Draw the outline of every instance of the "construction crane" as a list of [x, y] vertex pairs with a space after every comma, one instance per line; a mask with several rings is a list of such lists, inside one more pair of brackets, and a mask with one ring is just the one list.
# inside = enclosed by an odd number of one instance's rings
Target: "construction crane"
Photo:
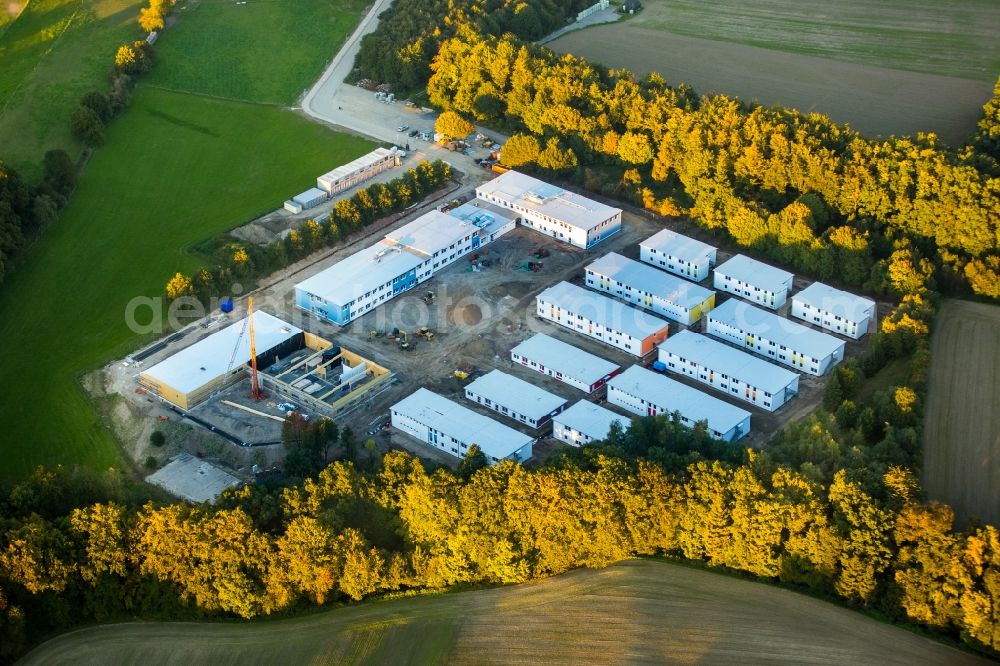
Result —
[[253, 298], [251, 295], [248, 299], [248, 312], [250, 343], [250, 357], [252, 384], [251, 397], [257, 400], [262, 400], [265, 396], [260, 386], [258, 375], [255, 338], [255, 334], [253, 316]]
[[255, 337], [253, 318], [253, 297], [248, 297], [248, 314], [243, 323], [231, 356], [226, 372], [227, 376], [231, 370], [232, 370], [241, 346], [242, 341], [248, 330], [250, 334], [250, 357], [252, 384], [251, 397], [258, 400], [263, 399], [265, 395], [260, 387], [257, 368]]

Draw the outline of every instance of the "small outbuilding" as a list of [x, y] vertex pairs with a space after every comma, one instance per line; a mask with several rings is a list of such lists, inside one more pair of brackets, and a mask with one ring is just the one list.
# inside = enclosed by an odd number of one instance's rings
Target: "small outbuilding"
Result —
[[573, 446], [585, 445], [595, 441], [606, 439], [613, 425], [617, 423], [624, 431], [630, 427], [630, 419], [586, 400], [581, 400], [553, 418], [553, 436], [557, 439]]

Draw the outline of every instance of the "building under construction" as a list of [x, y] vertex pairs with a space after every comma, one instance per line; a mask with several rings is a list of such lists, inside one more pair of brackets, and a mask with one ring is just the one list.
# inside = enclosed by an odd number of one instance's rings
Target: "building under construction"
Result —
[[331, 417], [343, 413], [388, 387], [393, 377], [388, 369], [318, 336], [300, 329], [264, 312], [256, 311], [246, 318], [210, 335], [143, 371], [139, 376], [141, 386], [180, 409], [189, 410], [238, 381], [256, 374], [253, 390], [256, 395], [274, 394], [292, 402], [305, 411]]

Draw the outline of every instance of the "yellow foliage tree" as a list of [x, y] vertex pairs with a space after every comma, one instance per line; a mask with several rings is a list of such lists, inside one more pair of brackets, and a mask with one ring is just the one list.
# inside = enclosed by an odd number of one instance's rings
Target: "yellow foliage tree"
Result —
[[178, 272], [169, 280], [166, 286], [166, 294], [169, 299], [173, 300], [192, 293], [192, 281], [189, 277]]

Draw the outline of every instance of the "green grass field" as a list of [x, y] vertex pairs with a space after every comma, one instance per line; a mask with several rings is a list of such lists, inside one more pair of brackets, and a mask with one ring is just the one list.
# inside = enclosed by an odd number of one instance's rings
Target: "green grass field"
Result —
[[331, 3], [312, 0], [258, 0], [238, 5], [229, 0], [199, 0], [177, 10], [179, 22], [164, 34], [164, 39], [157, 44], [159, 63], [147, 81], [168, 88], [237, 99], [290, 105], [305, 91], [357, 24], [358, 16], [365, 3], [361, 0], [335, 0]]
[[[104, 90], [116, 48], [122, 43], [141, 36], [135, 21], [141, 1], [136, 0], [31, 0], [18, 18], [3, 25], [0, 18], [0, 158], [31, 179], [41, 177], [41, 158], [48, 149], [63, 148], [75, 156], [80, 146], [69, 132], [69, 119], [81, 96], [92, 89]], [[1, 8], [19, 6], [23, 0], [8, 3], [0, 0]], [[10, 9], [0, 12], [0, 16], [12, 17]]]
[[991, 0], [883, 0], [874, 4], [869, 0], [841, 0], [834, 2], [814, 0], [647, 0], [645, 9], [631, 21], [640, 26], [693, 37], [732, 42], [883, 67], [993, 82], [1000, 73], [1000, 41], [996, 37], [1000, 24], [1000, 4]]
[[0, 404], [1, 478], [15, 479], [39, 464], [76, 463], [105, 466], [119, 461], [117, 449], [76, 381], [77, 373], [98, 366], [140, 342], [125, 324], [125, 306], [133, 296], [161, 294], [167, 278], [176, 270], [190, 270], [200, 263], [184, 249], [189, 245], [280, 205], [283, 199], [309, 185], [316, 175], [372, 149], [370, 142], [332, 132], [278, 107], [232, 102], [139, 86], [129, 110], [109, 127], [107, 144], [94, 155], [67, 210], [0, 289], [0, 354], [0, 380], [8, 388]]
[[367, 603], [293, 619], [247, 623], [137, 623], [97, 627], [66, 634], [38, 647], [23, 664], [247, 664], [615, 664], [619, 663], [716, 664], [934, 664], [962, 666], [989, 662], [830, 603], [777, 588], [661, 562], [628, 561], [600, 570], [581, 570], [541, 582], [505, 588]]

